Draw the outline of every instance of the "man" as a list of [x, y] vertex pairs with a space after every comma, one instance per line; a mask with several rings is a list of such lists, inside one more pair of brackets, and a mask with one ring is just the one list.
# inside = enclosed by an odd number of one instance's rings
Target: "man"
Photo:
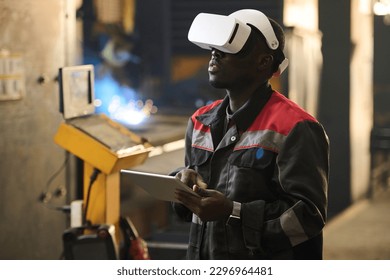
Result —
[[[257, 10], [240, 10], [228, 16], [201, 14], [193, 21], [188, 39], [201, 47], [211, 49], [211, 58], [208, 69], [210, 83], [213, 87], [226, 89], [226, 97], [199, 109], [190, 118], [186, 134], [185, 168], [175, 175], [195, 191], [196, 195], [181, 191], [176, 191], [176, 197], [180, 202], [173, 205], [176, 212], [181, 218], [192, 222], [187, 259], [322, 259], [322, 230], [326, 222], [329, 154], [327, 135], [319, 122], [297, 105], [270, 87], [269, 79], [283, 71], [287, 64], [283, 53], [284, 45], [284, 35], [280, 25]], [[239, 33], [248, 28], [247, 35]]]

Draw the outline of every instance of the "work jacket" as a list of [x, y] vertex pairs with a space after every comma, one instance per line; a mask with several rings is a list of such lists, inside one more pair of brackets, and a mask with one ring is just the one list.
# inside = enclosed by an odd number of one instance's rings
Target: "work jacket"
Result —
[[313, 117], [283, 95], [273, 90], [267, 83], [257, 90], [246, 104], [232, 116], [229, 127], [226, 123], [226, 114], [229, 103], [228, 96], [196, 111], [189, 120], [186, 136], [186, 152], [185, 156], [186, 168], [193, 169], [199, 173], [210, 188], [221, 192], [230, 199], [241, 203], [240, 222], [232, 225], [227, 223], [227, 218], [209, 222], [202, 221], [181, 204], [175, 202], [174, 207], [178, 215], [191, 223], [187, 259], [322, 259], [322, 230], [326, 221], [329, 160], [329, 145], [328, 138], [321, 124]]

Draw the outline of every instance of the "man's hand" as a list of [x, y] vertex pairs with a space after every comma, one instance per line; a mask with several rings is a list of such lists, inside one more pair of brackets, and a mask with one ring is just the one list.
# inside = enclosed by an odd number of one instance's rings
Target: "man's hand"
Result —
[[175, 192], [175, 196], [178, 200], [195, 214], [203, 221], [212, 221], [220, 219], [227, 218], [231, 214], [233, 206], [233, 202], [229, 199], [225, 197], [222, 193], [215, 190], [201, 188], [197, 185], [193, 185], [193, 190], [201, 196], [198, 197], [184, 191], [178, 190]]
[[199, 174], [195, 171], [191, 169], [184, 169], [182, 170], [176, 174], [177, 179], [178, 178], [185, 184], [191, 188], [194, 186], [192, 185], [197, 185], [202, 188], [205, 189], [207, 188], [207, 184], [203, 181], [203, 179], [200, 174]]

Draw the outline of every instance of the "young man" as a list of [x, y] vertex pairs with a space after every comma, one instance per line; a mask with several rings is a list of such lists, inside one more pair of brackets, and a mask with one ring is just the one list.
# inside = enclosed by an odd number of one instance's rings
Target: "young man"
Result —
[[228, 16], [201, 14], [196, 17], [189, 32], [189, 40], [203, 48], [211, 49], [211, 58], [208, 69], [210, 83], [213, 87], [226, 89], [226, 97], [196, 111], [190, 118], [186, 134], [186, 167], [176, 175], [199, 195], [176, 191], [176, 198], [182, 203], [174, 203], [175, 212], [186, 221], [192, 221], [187, 259], [322, 259], [322, 230], [326, 222], [329, 154], [328, 138], [320, 123], [296, 104], [271, 88], [269, 79], [283, 71], [287, 63], [283, 53], [284, 45], [284, 33], [279, 25], [258, 10], [240, 10]]

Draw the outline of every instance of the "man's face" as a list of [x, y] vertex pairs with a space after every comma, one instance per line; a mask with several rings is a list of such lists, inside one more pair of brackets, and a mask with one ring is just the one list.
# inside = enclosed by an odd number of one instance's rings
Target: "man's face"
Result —
[[260, 72], [259, 71], [258, 64], [263, 52], [263, 47], [260, 47], [257, 40], [251, 36], [241, 51], [236, 54], [225, 53], [215, 49], [212, 50], [211, 57], [208, 68], [210, 84], [216, 88], [223, 88], [229, 90], [239, 89], [243, 87], [246, 87], [259, 79]]

